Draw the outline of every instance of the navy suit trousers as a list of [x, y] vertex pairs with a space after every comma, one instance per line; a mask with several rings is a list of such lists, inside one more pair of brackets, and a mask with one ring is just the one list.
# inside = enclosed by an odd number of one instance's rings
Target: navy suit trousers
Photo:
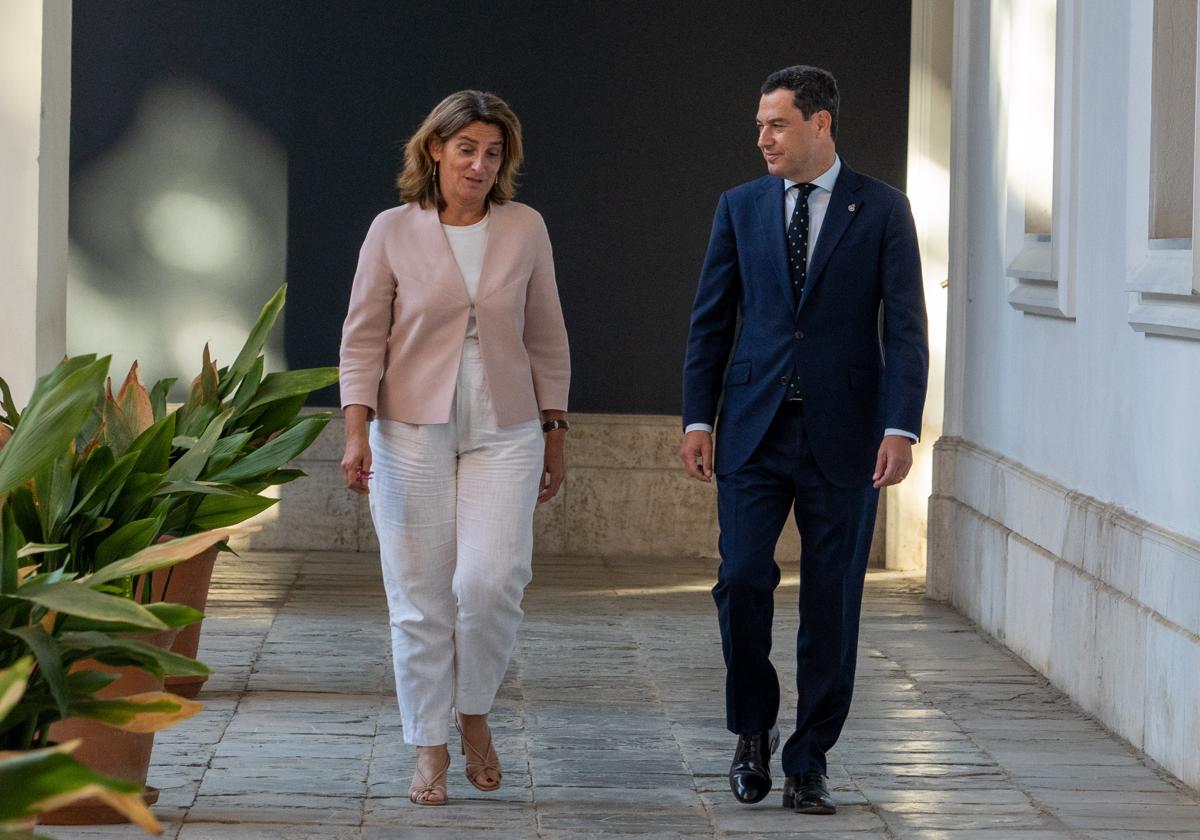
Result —
[[743, 466], [718, 478], [718, 508], [721, 563], [714, 592], [727, 671], [726, 693], [727, 725], [732, 733], [748, 734], [770, 728], [777, 722], [780, 694], [778, 678], [770, 659], [775, 592], [781, 574], [773, 556], [790, 508], [794, 508], [801, 539], [799, 613], [796, 654], [798, 702], [795, 731], [786, 742], [782, 758], [784, 773], [827, 772], [826, 754], [837, 741], [851, 704], [863, 586], [879, 493], [873, 487], [845, 488], [834, 486], [820, 471], [810, 449], [801, 405], [783, 401], [760, 445]]

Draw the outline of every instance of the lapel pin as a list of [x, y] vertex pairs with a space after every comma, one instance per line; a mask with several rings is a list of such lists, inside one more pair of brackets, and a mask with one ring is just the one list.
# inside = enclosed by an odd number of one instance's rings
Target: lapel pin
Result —
[[848, 206], [848, 211], [851, 212], [855, 212], [857, 205], [853, 203]]

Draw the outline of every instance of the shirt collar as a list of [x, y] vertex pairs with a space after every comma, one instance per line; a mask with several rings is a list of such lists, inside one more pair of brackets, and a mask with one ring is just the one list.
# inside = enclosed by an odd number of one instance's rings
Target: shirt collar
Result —
[[[827, 191], [832, 192], [841, 169], [842, 165], [840, 160], [840, 156], [835, 155], [835, 160], [829, 169], [816, 178], [811, 181], [814, 185]], [[784, 184], [785, 192], [799, 182], [784, 178]]]

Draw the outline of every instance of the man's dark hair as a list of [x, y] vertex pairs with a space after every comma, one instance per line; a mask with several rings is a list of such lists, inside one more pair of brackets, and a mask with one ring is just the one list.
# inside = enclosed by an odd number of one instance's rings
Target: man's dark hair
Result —
[[769, 76], [763, 84], [760, 92], [765, 95], [782, 88], [792, 91], [794, 104], [802, 113], [805, 119], [811, 119], [814, 114], [822, 110], [828, 111], [831, 117], [830, 136], [836, 140], [838, 121], [839, 95], [837, 83], [833, 75], [824, 69], [807, 65], [797, 65], [776, 71]]

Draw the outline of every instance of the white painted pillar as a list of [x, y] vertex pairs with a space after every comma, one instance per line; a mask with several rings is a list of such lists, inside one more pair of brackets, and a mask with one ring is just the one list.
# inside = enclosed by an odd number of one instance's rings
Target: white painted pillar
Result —
[[68, 226], [71, 15], [71, 0], [0, 0], [0, 375], [7, 380], [19, 407], [27, 401], [37, 376], [52, 368], [65, 353]]
[[946, 348], [949, 200], [951, 82], [954, 0], [913, 0], [912, 7], [907, 191], [914, 213], [920, 246], [929, 319], [930, 357], [929, 389], [924, 416], [921, 442], [914, 449], [914, 465], [906, 481], [886, 491], [886, 567], [893, 569], [920, 569], [926, 558], [928, 501], [932, 487], [933, 443], [942, 435]]

